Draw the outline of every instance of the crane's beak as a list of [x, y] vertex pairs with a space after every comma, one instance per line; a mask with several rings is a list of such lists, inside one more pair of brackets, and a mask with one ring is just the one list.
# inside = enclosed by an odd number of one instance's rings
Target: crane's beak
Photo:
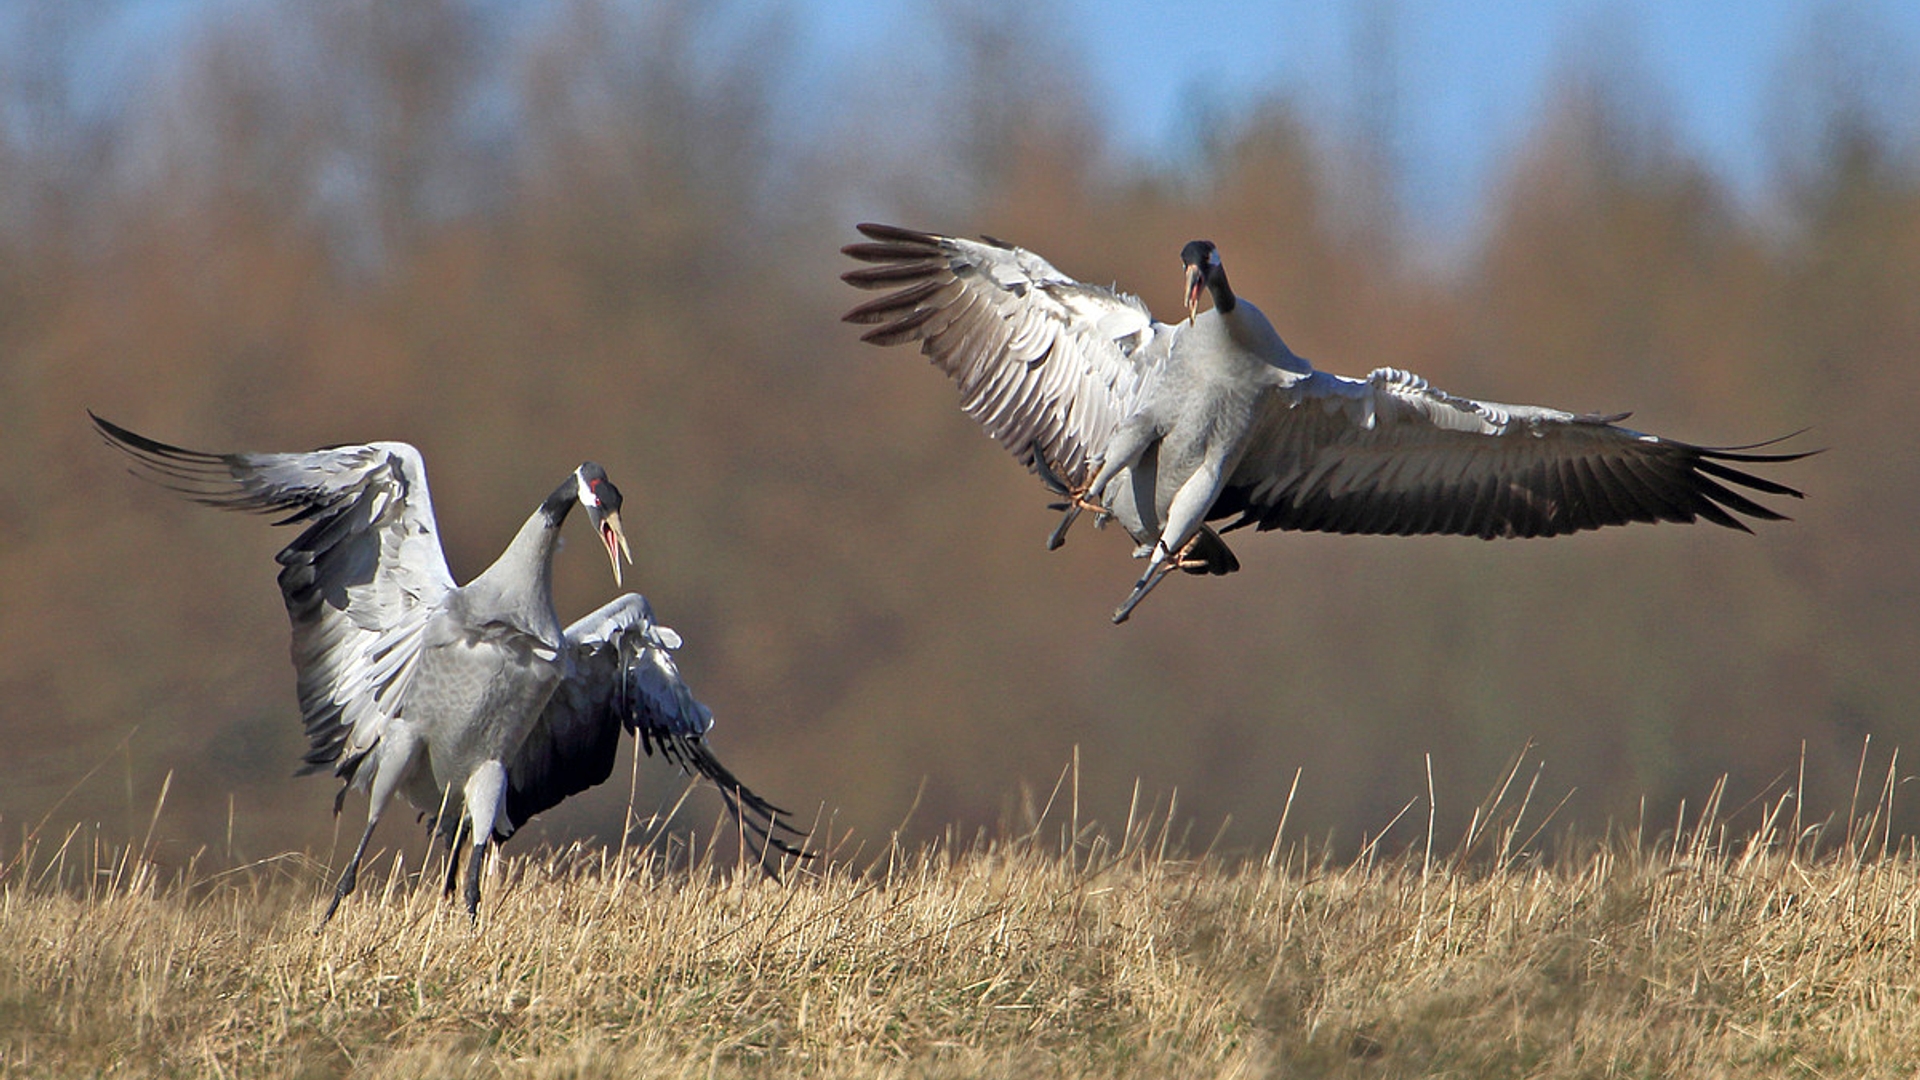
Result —
[[621, 556], [624, 555], [628, 564], [632, 562], [630, 551], [621, 523], [618, 510], [599, 515], [598, 526], [600, 537], [608, 553], [617, 588], [622, 585]]
[[1199, 265], [1189, 264], [1185, 266], [1187, 290], [1186, 303], [1190, 320], [1196, 317], [1201, 297], [1206, 287], [1204, 271]]

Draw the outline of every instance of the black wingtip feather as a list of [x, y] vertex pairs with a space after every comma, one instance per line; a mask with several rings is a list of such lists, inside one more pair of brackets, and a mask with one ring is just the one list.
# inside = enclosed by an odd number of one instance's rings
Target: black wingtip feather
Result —
[[941, 255], [941, 249], [932, 245], [913, 245], [889, 243], [845, 245], [841, 250], [844, 255], [866, 262], [892, 264], [905, 261], [914, 263], [939, 259]]
[[[949, 283], [938, 278], [927, 278], [905, 288], [859, 305], [842, 316], [843, 321], [855, 323], [868, 323], [881, 322], [899, 310], [911, 308], [922, 300], [938, 292]], [[931, 315], [933, 308], [921, 309]]]
[[[889, 287], [899, 283], [942, 274], [950, 268], [944, 259], [920, 259], [895, 261], [873, 266], [856, 268], [845, 272], [841, 275], [841, 281], [865, 289], [877, 289]], [[846, 253], [854, 254], [849, 248]]]
[[1804, 493], [1799, 489], [1718, 463], [1724, 460], [1766, 463], [1797, 460], [1808, 455], [1802, 454], [1787, 456], [1763, 455], [1730, 456], [1714, 452], [1703, 451], [1696, 467], [1702, 472], [1756, 491], [1778, 496], [1804, 499]]
[[[716, 786], [734, 819], [743, 826], [751, 845], [757, 842], [756, 857], [765, 868], [765, 854], [768, 848], [805, 861], [818, 855], [802, 846], [808, 835], [779, 819], [788, 813], [745, 786], [716, 758], [701, 740], [655, 731], [650, 744], [659, 748], [663, 758], [687, 772], [700, 775]], [[643, 746], [649, 745], [643, 736]]]
[[1778, 453], [1751, 455], [1749, 452], [1783, 443], [1812, 431], [1812, 427], [1804, 427], [1788, 433], [1753, 443], [1715, 447], [1698, 447], [1702, 452], [1723, 459], [1760, 462], [1796, 460], [1824, 452], [1824, 448], [1788, 453]]
[[1704, 497], [1717, 505], [1759, 520], [1784, 520], [1784, 515], [1758, 503], [1707, 475], [1696, 475], [1695, 482]]
[[97, 415], [89, 409], [87, 413], [97, 429], [112, 445], [143, 460], [151, 458], [206, 464], [217, 464], [225, 461], [220, 455], [173, 446], [135, 433]]
[[937, 245], [939, 238], [932, 234], [899, 226], [868, 222], [857, 224], [854, 228], [863, 235], [878, 241], [894, 241], [922, 245]]
[[861, 341], [885, 346], [913, 340], [915, 332], [939, 312], [934, 308], [923, 308], [909, 312], [900, 318], [876, 327], [862, 334]]
[[237, 488], [234, 470], [236, 456], [182, 448], [140, 435], [102, 418], [88, 410], [88, 415], [107, 444], [131, 459], [136, 467], [128, 471], [137, 477], [203, 505], [226, 510], [265, 512], [280, 509], [285, 503], [278, 501], [263, 501], [253, 493]]

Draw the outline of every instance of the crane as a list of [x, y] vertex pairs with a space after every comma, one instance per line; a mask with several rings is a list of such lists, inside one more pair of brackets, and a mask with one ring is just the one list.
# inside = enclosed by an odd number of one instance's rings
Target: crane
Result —
[[463, 838], [471, 842], [464, 888], [465, 910], [477, 919], [482, 865], [489, 843], [507, 838], [530, 817], [609, 777], [622, 728], [636, 733], [645, 751], [713, 782], [763, 860], [768, 849], [806, 857], [782, 811], [745, 787], [713, 757], [705, 742], [713, 714], [693, 697], [671, 658], [680, 637], [656, 622], [646, 598], [629, 592], [563, 630], [551, 600], [552, 562], [563, 522], [579, 504], [606, 551], [618, 587], [623, 555], [632, 562], [620, 517], [622, 497], [600, 465], [582, 462], [542, 501], [494, 563], [464, 586], [455, 583], [442, 550], [420, 452], [402, 441], [337, 446], [306, 453], [208, 453], [161, 443], [89, 414], [102, 437], [133, 460], [136, 472], [198, 502], [224, 509], [285, 515], [274, 524], [304, 527], [278, 555], [280, 586], [292, 625], [291, 652], [308, 746], [299, 774], [331, 768], [342, 784], [333, 804], [338, 815], [349, 789], [368, 793], [367, 822], [322, 918], [324, 924], [353, 889], [372, 834], [395, 793], [431, 816], [449, 849], [446, 890], [452, 894]]
[[1408, 371], [1382, 367], [1361, 380], [1319, 371], [1289, 348], [1256, 306], [1234, 295], [1216, 245], [1197, 239], [1183, 248], [1187, 318], [1176, 324], [1158, 321], [1136, 296], [1074, 280], [1034, 253], [988, 236], [976, 241], [887, 225], [861, 224], [867, 240], [842, 251], [867, 265], [842, 274], [847, 283], [885, 294], [850, 310], [844, 320], [870, 326], [861, 339], [881, 346], [912, 342], [958, 385], [963, 410], [1045, 483], [1065, 513], [1046, 544], [1057, 549], [1082, 510], [1121, 524], [1148, 565], [1112, 618], [1118, 624], [1173, 570], [1221, 576], [1240, 567], [1220, 534], [1240, 527], [1360, 534], [1544, 537], [1633, 522], [1708, 522], [1751, 532], [1738, 516], [1783, 521], [1782, 515], [1736, 489], [1800, 499], [1802, 492], [1737, 466], [1793, 462], [1808, 453], [1757, 452], [1776, 442], [1730, 447], [1699, 446], [1620, 427], [1629, 414], [1599, 415], [1481, 401], [1445, 393]]

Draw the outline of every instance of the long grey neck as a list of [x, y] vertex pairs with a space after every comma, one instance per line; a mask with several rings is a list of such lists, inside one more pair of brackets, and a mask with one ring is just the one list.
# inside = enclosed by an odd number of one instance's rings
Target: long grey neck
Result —
[[571, 474], [525, 522], [503, 553], [466, 588], [477, 600], [483, 597], [507, 614], [524, 616], [523, 626], [544, 631], [551, 625], [558, 626], [552, 607], [552, 564], [562, 524], [578, 499], [577, 481]]

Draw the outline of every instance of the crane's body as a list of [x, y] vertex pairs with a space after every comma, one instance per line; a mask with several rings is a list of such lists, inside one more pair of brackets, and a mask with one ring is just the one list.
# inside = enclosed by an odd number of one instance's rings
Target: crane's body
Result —
[[1224, 486], [1238, 470], [1265, 395], [1306, 375], [1286, 362], [1295, 359], [1262, 313], [1242, 300], [1224, 313], [1218, 307], [1197, 315], [1173, 337], [1163, 366], [1146, 382], [1140, 405], [1119, 427], [1094, 460], [1101, 464], [1088, 486], [1088, 496], [1122, 522], [1150, 560], [1149, 573], [1193, 540]]
[[1321, 372], [1291, 350], [1258, 308], [1234, 296], [1213, 243], [1194, 240], [1183, 250], [1189, 318], [1173, 324], [1155, 320], [1137, 297], [1075, 281], [1032, 252], [992, 239], [976, 241], [882, 225], [861, 225], [870, 242], [847, 246], [845, 254], [870, 265], [842, 275], [856, 287], [891, 291], [846, 313], [847, 321], [872, 325], [862, 339], [879, 345], [914, 342], [960, 386], [963, 409], [1067, 502], [1047, 546], [1058, 547], [1081, 510], [1122, 524], [1149, 565], [1113, 618], [1120, 623], [1170, 570], [1225, 575], [1239, 564], [1218, 533], [1242, 527], [1404, 535], [1551, 536], [1632, 522], [1701, 520], [1746, 531], [1735, 513], [1768, 521], [1783, 517], [1737, 489], [1797, 498], [1801, 492], [1728, 463], [1774, 464], [1807, 455], [1700, 446], [1632, 431], [1610, 416], [1480, 401], [1444, 393], [1405, 371], [1381, 367], [1362, 380]]
[[576, 505], [583, 505], [620, 581], [620, 556], [630, 557], [620, 519], [621, 496], [598, 464], [582, 463], [542, 502], [491, 566], [464, 586], [454, 583], [439, 542], [421, 457], [411, 445], [392, 442], [330, 448], [303, 454], [209, 454], [159, 443], [95, 417], [97, 429], [151, 477], [196, 500], [223, 508], [287, 513], [281, 523], [307, 526], [278, 556], [280, 585], [292, 625], [292, 656], [309, 744], [302, 773], [331, 768], [343, 782], [336, 813], [347, 790], [366, 791], [369, 818], [323, 918], [351, 893], [373, 832], [395, 794], [434, 818], [449, 846], [448, 889], [452, 891], [462, 837], [471, 843], [463, 900], [477, 914], [485, 849], [542, 810], [607, 778], [622, 728], [638, 733], [649, 753], [657, 743], [670, 761], [712, 779], [753, 836], [785, 853], [805, 854], [779, 838], [778, 810], [740, 785], [704, 748], [712, 713], [692, 698], [669, 655], [679, 637], [656, 623], [644, 598], [630, 592], [564, 630], [552, 602], [552, 562], [563, 524]]

